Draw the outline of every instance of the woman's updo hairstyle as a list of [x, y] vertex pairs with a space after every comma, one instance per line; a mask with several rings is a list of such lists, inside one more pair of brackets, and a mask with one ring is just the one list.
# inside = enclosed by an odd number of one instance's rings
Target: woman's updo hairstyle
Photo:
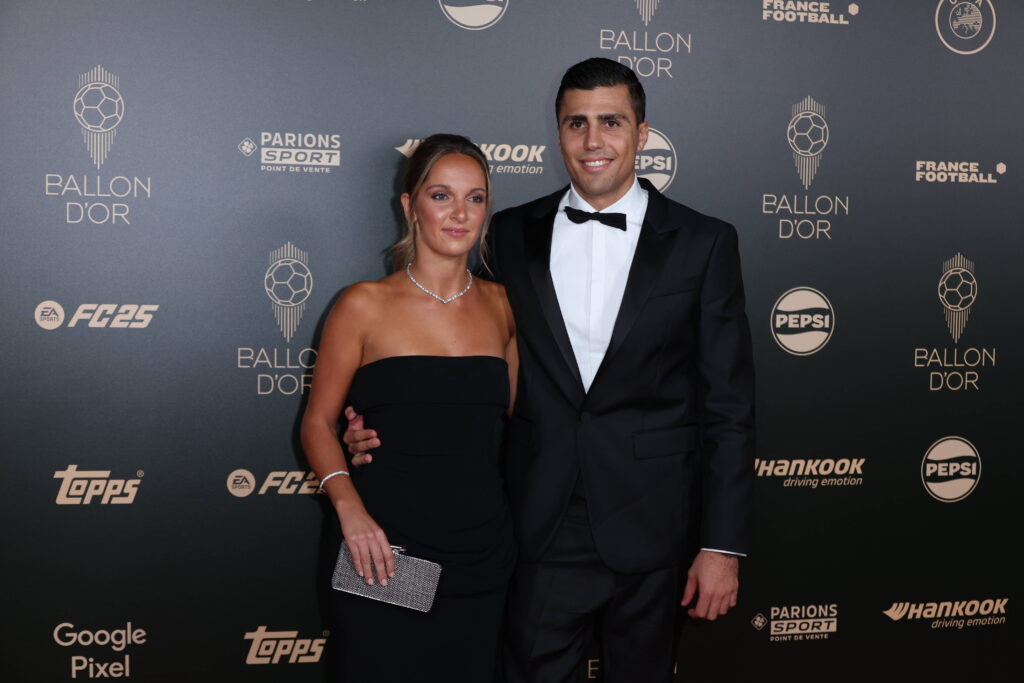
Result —
[[[403, 193], [408, 193], [412, 204], [433, 167], [440, 159], [449, 154], [460, 154], [473, 158], [480, 166], [486, 182], [487, 209], [480, 236], [480, 257], [486, 266], [487, 246], [486, 237], [492, 208], [490, 179], [488, 161], [480, 149], [466, 137], [452, 134], [434, 134], [422, 141], [411, 155], [407, 163], [402, 184]], [[415, 259], [416, 252], [415, 241], [416, 232], [415, 219], [407, 217], [402, 237], [390, 249], [391, 264], [394, 271], [402, 269]]]

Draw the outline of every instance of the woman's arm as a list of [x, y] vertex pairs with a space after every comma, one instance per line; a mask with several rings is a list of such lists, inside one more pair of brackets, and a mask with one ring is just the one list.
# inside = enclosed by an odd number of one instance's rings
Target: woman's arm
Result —
[[[320, 345], [308, 403], [301, 425], [301, 440], [309, 463], [321, 480], [336, 472], [347, 472], [348, 468], [342, 448], [337, 437], [337, 423], [354, 375], [361, 363], [366, 335], [372, 327], [376, 311], [381, 309], [375, 304], [376, 285], [372, 283], [357, 283], [346, 290], [335, 304], [325, 323]], [[352, 555], [356, 571], [369, 585], [374, 583], [373, 566], [382, 585], [386, 585], [388, 578], [394, 575], [394, 558], [385, 533], [368, 514], [349, 476], [339, 475], [330, 478], [323, 487], [338, 515], [345, 541]]]

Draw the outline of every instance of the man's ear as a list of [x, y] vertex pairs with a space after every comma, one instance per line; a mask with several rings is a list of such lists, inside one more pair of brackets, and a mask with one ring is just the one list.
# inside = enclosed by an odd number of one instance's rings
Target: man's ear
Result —
[[646, 121], [639, 124], [638, 127], [639, 134], [638, 141], [638, 147], [637, 152], [641, 151], [645, 146], [648, 138], [649, 130], [649, 126]]

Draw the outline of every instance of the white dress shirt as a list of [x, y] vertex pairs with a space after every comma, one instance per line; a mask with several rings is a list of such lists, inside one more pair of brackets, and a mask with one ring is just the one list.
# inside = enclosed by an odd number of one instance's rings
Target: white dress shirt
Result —
[[[553, 226], [549, 267], [559, 305], [585, 390], [589, 390], [609, 345], [616, 318], [620, 307], [648, 203], [648, 194], [634, 177], [634, 185], [617, 201], [601, 213], [625, 213], [627, 228], [625, 232], [594, 220], [579, 224], [573, 223], [563, 210], [567, 206], [589, 212], [596, 210], [571, 187], [559, 203]], [[722, 549], [700, 548], [731, 555], [745, 555]]]
[[634, 178], [634, 183], [622, 198], [601, 212], [626, 214], [627, 231], [623, 231], [593, 220], [580, 224], [573, 223], [563, 210], [567, 206], [589, 212], [596, 211], [572, 187], [560, 201], [553, 227], [549, 266], [558, 302], [579, 369], [585, 390], [589, 390], [607, 349], [626, 285], [647, 206], [648, 194]]

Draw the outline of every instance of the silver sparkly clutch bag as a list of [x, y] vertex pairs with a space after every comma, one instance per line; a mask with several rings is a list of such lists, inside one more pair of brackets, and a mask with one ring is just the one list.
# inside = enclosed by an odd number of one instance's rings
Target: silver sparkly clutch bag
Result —
[[332, 587], [337, 590], [424, 612], [428, 612], [432, 607], [441, 571], [441, 565], [431, 561], [406, 555], [404, 547], [394, 546], [395, 574], [385, 587], [376, 582], [368, 586], [364, 579], [356, 574], [352, 557], [347, 545], [342, 542], [332, 579]]

